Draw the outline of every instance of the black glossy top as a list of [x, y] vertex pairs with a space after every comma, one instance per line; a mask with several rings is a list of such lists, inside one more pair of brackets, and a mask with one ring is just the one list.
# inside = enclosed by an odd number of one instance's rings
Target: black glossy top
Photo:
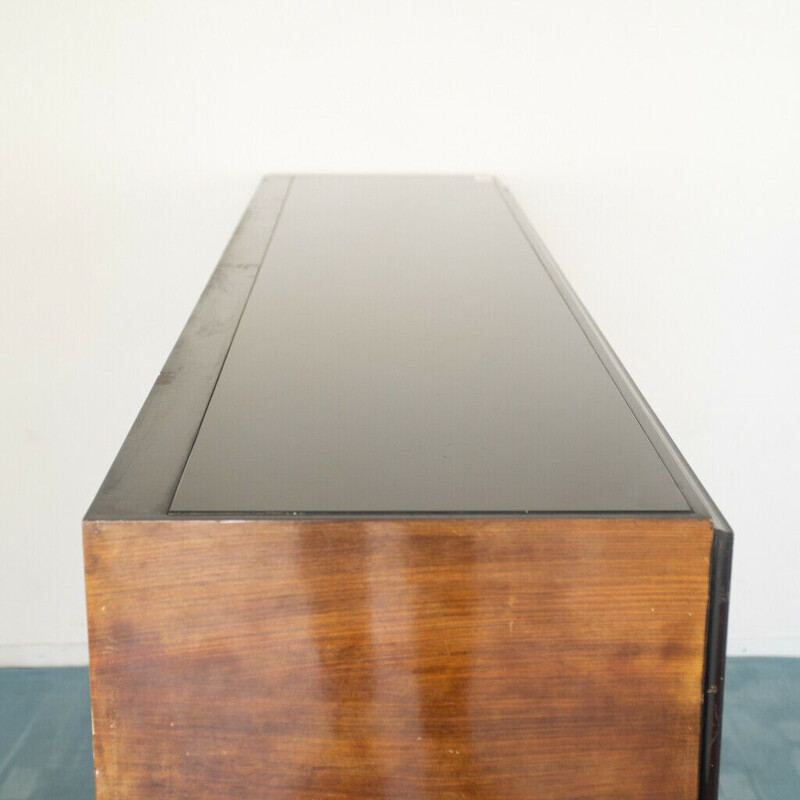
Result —
[[267, 249], [171, 505], [172, 512], [584, 512], [689, 511], [689, 505], [557, 287], [495, 181], [469, 177], [297, 177], [291, 181]]

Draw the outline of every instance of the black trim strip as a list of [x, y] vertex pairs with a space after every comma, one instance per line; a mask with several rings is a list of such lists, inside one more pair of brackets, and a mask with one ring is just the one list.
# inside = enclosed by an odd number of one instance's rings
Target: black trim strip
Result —
[[715, 530], [712, 543], [709, 586], [709, 602], [707, 616], [706, 646], [701, 727], [701, 744], [699, 778], [699, 800], [717, 800], [719, 784], [726, 645], [733, 544], [733, 534], [728, 531]]
[[289, 177], [269, 177], [261, 182], [239, 225], [148, 396], [85, 517], [87, 521], [165, 517], [217, 380], [291, 182]]
[[730, 527], [662, 425], [597, 325], [509, 191], [497, 181], [498, 189], [530, 244], [598, 356], [680, 490], [687, 500], [692, 510], [711, 519], [716, 529], [730, 532]]

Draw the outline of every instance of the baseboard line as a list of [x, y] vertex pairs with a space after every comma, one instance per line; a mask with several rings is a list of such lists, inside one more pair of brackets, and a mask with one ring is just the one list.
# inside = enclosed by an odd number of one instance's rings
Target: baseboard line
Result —
[[[89, 657], [88, 652], [88, 644], [84, 642], [72, 643], [26, 644], [0, 644], [0, 668], [15, 668], [77, 666], [87, 666]], [[729, 639], [727, 653], [729, 657], [752, 656], [800, 657], [800, 637], [776, 637], [772, 638], [751, 638]]]
[[762, 638], [728, 638], [727, 653], [728, 657], [750, 656], [800, 657], [800, 637], [766, 637]]
[[88, 666], [88, 644], [83, 641], [73, 643], [25, 644], [0, 644], [0, 668], [60, 667], [65, 666]]

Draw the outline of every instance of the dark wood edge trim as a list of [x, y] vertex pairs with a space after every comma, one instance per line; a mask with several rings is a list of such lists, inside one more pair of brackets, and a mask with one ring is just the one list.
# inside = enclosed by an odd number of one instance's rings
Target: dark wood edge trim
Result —
[[527, 239], [592, 346], [678, 487], [695, 513], [710, 517], [716, 530], [731, 532], [729, 525], [690, 467], [592, 318], [521, 209], [507, 188], [496, 180], [497, 187]]
[[552, 512], [538, 511], [469, 511], [459, 510], [455, 511], [374, 512], [362, 511], [274, 512], [245, 512], [229, 511], [215, 512], [209, 511], [197, 512], [139, 513], [86, 515], [83, 521], [110, 523], [129, 521], [154, 522], [168, 521], [172, 522], [223, 521], [227, 523], [263, 521], [302, 521], [331, 522], [354, 521], [464, 519], [474, 520], [489, 519], [550, 519], [554, 520], [585, 519], [604, 520], [608, 519], [629, 520], [633, 519], [678, 521], [708, 519], [708, 515], [700, 515], [690, 511], [671, 511], [665, 512], [636, 510], [619, 512], [599, 511], [556, 511]]
[[699, 778], [699, 800], [717, 800], [719, 784], [722, 722], [726, 657], [727, 628], [733, 547], [733, 533], [714, 529], [711, 555], [709, 589], [701, 730], [701, 744]]
[[302, 514], [279, 515], [255, 513], [248, 515], [214, 514], [202, 513], [182, 513], [147, 517], [83, 519], [84, 548], [91, 536], [127, 528], [131, 525], [161, 527], [224, 526], [282, 526], [289, 525], [312, 526], [316, 525], [347, 526], [384, 522], [392, 526], [407, 525], [409, 529], [417, 529], [421, 525], [465, 526], [476, 529], [499, 524], [512, 520], [533, 530], [540, 526], [556, 528], [562, 525], [567, 529], [574, 524], [597, 523], [601, 529], [612, 523], [623, 525], [658, 525], [704, 523], [702, 530], [708, 530], [711, 524], [708, 518], [691, 514], [634, 512], [624, 515], [594, 514], [579, 513], [514, 515], [490, 512], [477, 514], [464, 513], [412, 514], [349, 514], [337, 512], [316, 515]]
[[146, 400], [86, 515], [85, 520], [166, 517], [171, 502], [218, 378], [289, 189], [291, 178], [268, 178], [263, 179]]

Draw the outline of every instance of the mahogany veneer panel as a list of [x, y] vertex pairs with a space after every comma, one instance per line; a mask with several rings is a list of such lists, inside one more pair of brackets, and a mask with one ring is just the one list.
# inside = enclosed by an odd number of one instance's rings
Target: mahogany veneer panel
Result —
[[259, 797], [292, 800], [475, 797], [483, 800], [611, 798], [686, 800], [697, 797], [704, 645], [712, 532], [709, 522], [647, 519], [438, 520], [85, 523], [85, 541], [98, 799]]

